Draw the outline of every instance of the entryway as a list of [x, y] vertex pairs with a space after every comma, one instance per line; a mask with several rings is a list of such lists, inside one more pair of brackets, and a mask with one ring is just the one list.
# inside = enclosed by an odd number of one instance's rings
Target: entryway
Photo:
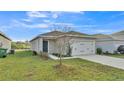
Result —
[[48, 41], [43, 41], [43, 52], [48, 52]]

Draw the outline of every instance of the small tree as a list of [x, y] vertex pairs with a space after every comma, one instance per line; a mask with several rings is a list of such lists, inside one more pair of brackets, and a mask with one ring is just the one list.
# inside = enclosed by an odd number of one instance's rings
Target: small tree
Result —
[[[71, 43], [73, 42], [70, 42], [71, 38], [72, 37], [68, 37], [65, 33], [64, 35], [61, 35], [63, 36], [58, 39], [59, 41], [56, 42], [59, 55], [60, 55], [59, 60], [61, 66], [62, 64], [62, 56], [66, 54], [72, 55], [71, 54]], [[56, 25], [52, 26], [56, 29], [53, 30], [58, 30], [63, 32], [67, 32], [72, 31], [72, 28], [66, 25], [60, 25], [54, 26]], [[67, 51], [67, 52], [66, 53], [66, 51]]]
[[102, 49], [101, 48], [97, 48], [96, 50], [97, 54], [100, 54], [98, 55], [102, 54]]
[[59, 39], [61, 40], [57, 41], [57, 46], [58, 52], [60, 56], [59, 55], [60, 60], [59, 58], [60, 65], [62, 65], [62, 55], [64, 55], [65, 45], [65, 39]]

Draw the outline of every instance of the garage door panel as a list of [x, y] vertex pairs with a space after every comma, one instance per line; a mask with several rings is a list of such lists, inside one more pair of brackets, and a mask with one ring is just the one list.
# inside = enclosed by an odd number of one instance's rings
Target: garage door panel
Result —
[[95, 47], [93, 42], [77, 42], [73, 44], [72, 55], [79, 55], [90, 54], [94, 54], [95, 50], [94, 51]]

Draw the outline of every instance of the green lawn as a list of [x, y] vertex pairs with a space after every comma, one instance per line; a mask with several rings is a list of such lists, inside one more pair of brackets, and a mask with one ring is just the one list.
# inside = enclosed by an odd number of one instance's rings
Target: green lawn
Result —
[[19, 51], [14, 55], [8, 55], [8, 57], [4, 58], [0, 58], [0, 80], [124, 80], [124, 70], [122, 70], [99, 64], [95, 63], [80, 59], [74, 59], [64, 60], [63, 62], [64, 66], [62, 68], [58, 68], [54, 67], [60, 62], [49, 59], [48, 60], [41, 58], [43, 57], [36, 56], [32, 56], [32, 53], [30, 52]]
[[120, 58], [124, 58], [124, 54], [112, 54], [108, 55], [108, 56]]

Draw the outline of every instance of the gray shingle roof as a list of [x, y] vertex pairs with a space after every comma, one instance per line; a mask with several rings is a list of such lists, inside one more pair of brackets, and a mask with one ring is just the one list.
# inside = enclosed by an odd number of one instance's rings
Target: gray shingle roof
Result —
[[105, 40], [124, 40], [119, 38], [118, 38], [113, 35], [109, 35], [101, 34], [96, 34], [92, 36], [100, 40], [102, 39]]
[[4, 33], [0, 31], [0, 35], [11, 41], [11, 39], [4, 34]]
[[43, 33], [45, 34], [41, 34], [38, 36], [54, 36], [63, 35], [65, 33], [61, 31], [50, 31], [52, 32]]
[[101, 34], [94, 34], [93, 37], [100, 39], [111, 38], [112, 40], [113, 37], [109, 35]]
[[65, 32], [59, 31], [53, 31], [49, 32], [46, 33], [42, 34], [41, 34], [31, 40], [32, 41], [40, 37], [46, 37], [53, 38], [58, 37], [64, 35], [68, 35], [73, 36], [71, 35], [75, 36], [73, 35], [78, 36], [80, 37], [83, 36], [89, 38], [87, 37], [92, 38], [90, 37], [94, 38], [93, 37], [86, 34], [74, 31]]
[[124, 35], [124, 31], [120, 31], [118, 32], [111, 34], [113, 35]]

